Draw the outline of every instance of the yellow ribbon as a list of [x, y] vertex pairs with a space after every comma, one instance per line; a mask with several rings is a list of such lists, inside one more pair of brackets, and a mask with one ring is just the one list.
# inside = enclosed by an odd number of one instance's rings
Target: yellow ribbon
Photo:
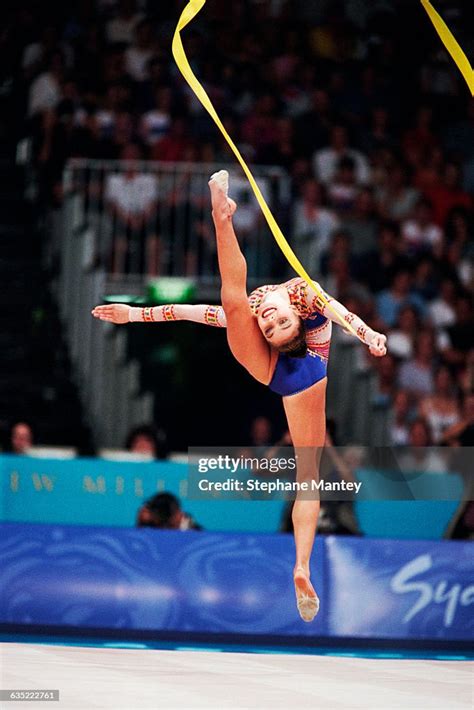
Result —
[[343, 327], [357, 337], [356, 331], [330, 304], [310, 277], [298, 259], [281, 231], [266, 202], [251, 172], [237, 147], [227, 132], [206, 92], [194, 74], [190, 66], [183, 47], [180, 33], [194, 18], [205, 4], [206, 0], [190, 0], [184, 9], [179, 19], [172, 41], [172, 53], [179, 70], [199, 100], [215, 122], [235, 155], [249, 181], [255, 196], [276, 241], [286, 258], [297, 274], [307, 282], [311, 289], [315, 291], [321, 300], [336, 316], [340, 320]]
[[459, 69], [467, 83], [471, 93], [474, 97], [474, 71], [464, 52], [441, 17], [431, 4], [430, 0], [421, 0], [423, 6], [431, 20], [439, 36], [445, 47], [450, 54]]

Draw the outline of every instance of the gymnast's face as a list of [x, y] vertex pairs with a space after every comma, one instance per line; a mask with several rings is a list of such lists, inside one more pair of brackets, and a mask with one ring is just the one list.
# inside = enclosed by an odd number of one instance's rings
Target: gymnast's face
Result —
[[300, 319], [295, 309], [289, 302], [288, 296], [285, 298], [286, 294], [282, 296], [277, 292], [272, 292], [263, 299], [259, 309], [257, 318], [259, 327], [265, 338], [273, 347], [278, 348], [293, 340], [298, 334], [300, 326]]

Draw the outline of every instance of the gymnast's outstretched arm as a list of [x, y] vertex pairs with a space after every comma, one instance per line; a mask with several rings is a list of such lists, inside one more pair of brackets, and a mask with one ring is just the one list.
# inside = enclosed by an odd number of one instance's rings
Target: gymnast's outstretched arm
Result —
[[200, 304], [193, 305], [189, 304], [170, 304], [152, 307], [135, 307], [122, 304], [107, 304], [94, 307], [91, 314], [98, 319], [118, 324], [125, 324], [131, 322], [155, 323], [177, 321], [187, 321], [225, 328], [227, 324], [224, 309], [220, 306]]

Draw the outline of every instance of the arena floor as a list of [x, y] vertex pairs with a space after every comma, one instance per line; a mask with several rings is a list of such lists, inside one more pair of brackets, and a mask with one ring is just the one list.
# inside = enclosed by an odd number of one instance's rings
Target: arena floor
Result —
[[216, 708], [220, 709], [275, 708], [317, 709], [327, 707], [344, 710], [356, 708], [386, 710], [471, 709], [473, 699], [473, 663], [468, 661], [451, 661], [408, 659], [390, 659], [267, 653], [225, 653], [196, 650], [165, 650], [104, 648], [14, 643], [0, 644], [1, 663], [1, 688], [6, 689], [60, 689], [60, 703], [13, 702], [12, 708], [30, 710], [34, 707], [55, 707], [61, 710], [101, 708], [115, 710]]

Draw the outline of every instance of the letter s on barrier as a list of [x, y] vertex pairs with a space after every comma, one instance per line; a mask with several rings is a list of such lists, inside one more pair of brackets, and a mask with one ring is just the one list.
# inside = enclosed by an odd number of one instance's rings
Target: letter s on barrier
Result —
[[420, 582], [410, 582], [410, 579], [414, 576], [425, 572], [432, 567], [432, 560], [430, 555], [426, 554], [418, 557], [413, 560], [400, 569], [398, 573], [393, 577], [390, 583], [390, 587], [393, 592], [397, 594], [403, 594], [413, 592], [417, 592], [419, 596], [417, 601], [407, 613], [403, 620], [406, 623], [412, 619], [433, 600], [433, 591], [430, 583]]

